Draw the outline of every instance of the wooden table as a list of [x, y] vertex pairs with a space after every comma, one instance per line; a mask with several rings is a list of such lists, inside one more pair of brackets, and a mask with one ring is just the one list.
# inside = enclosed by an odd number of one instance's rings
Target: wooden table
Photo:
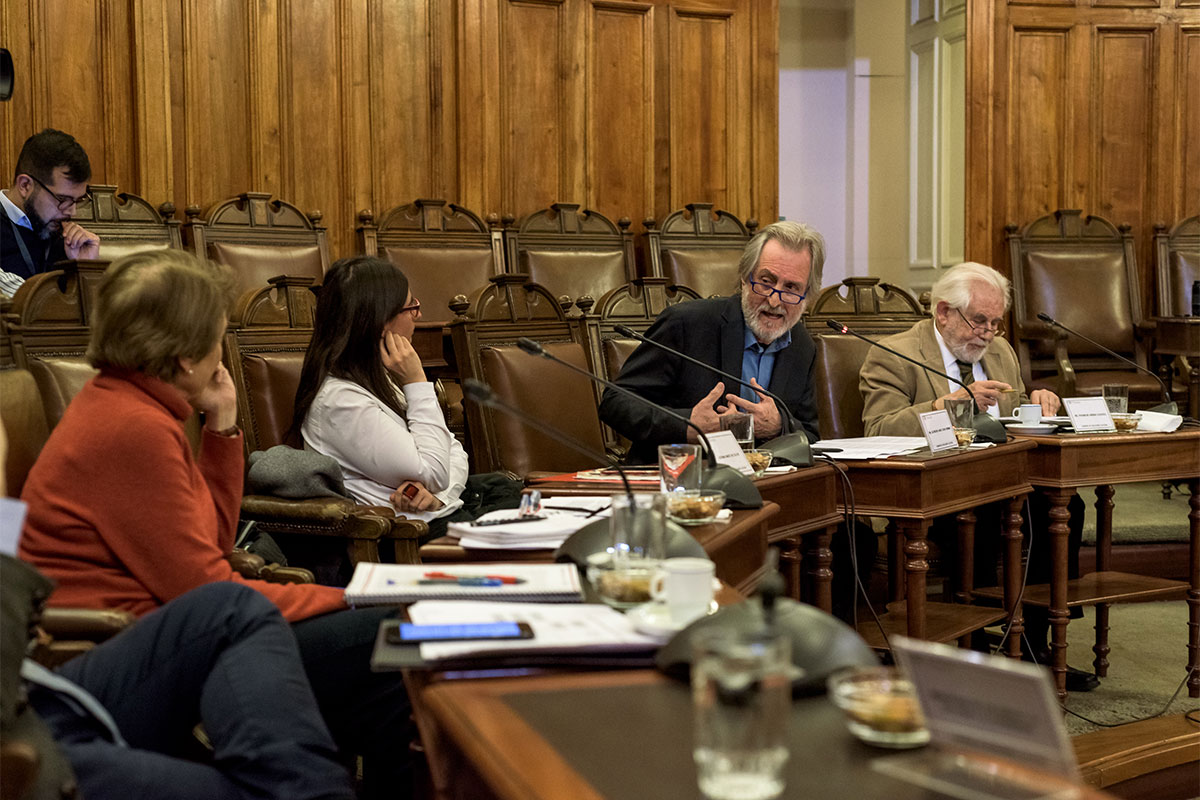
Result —
[[[892, 576], [905, 575], [904, 583], [895, 582], [887, 614], [882, 617], [886, 631], [934, 641], [951, 641], [1012, 615], [1008, 654], [1018, 658], [1023, 619], [1017, 600], [1020, 586], [1022, 500], [1032, 490], [1028, 473], [1028, 454], [1033, 448], [1033, 442], [1015, 441], [993, 447], [863, 461], [840, 462], [849, 471], [857, 514], [887, 517], [904, 539], [903, 551], [889, 541], [889, 570]], [[968, 605], [973, 585], [973, 561], [974, 507], [1002, 500], [1009, 501], [1004, 523], [1004, 610]], [[953, 513], [959, 513], [958, 604], [926, 602], [927, 532], [934, 518]], [[883, 638], [873, 620], [859, 624], [859, 632], [874, 646], [884, 646]], [[907, 599], [899, 600], [902, 591]]]
[[[1189, 696], [1200, 697], [1200, 430], [1192, 429], [1166, 433], [1122, 433], [1020, 437], [1037, 445], [1029, 454], [1029, 481], [1047, 496], [1051, 504], [1049, 533], [1053, 536], [1051, 584], [1038, 587], [1025, 587], [1024, 602], [1048, 606], [1051, 629], [1052, 668], [1060, 698], [1065, 698], [1066, 655], [1069, 606], [1096, 605], [1096, 637], [1094, 665], [1098, 676], [1106, 676], [1108, 664], [1108, 603], [1186, 594], [1189, 609], [1188, 642]], [[1110, 571], [1114, 484], [1167, 480], [1188, 479], [1191, 495], [1189, 503], [1190, 539], [1189, 582], [1175, 581]], [[1076, 580], [1068, 580], [1068, 503], [1078, 487], [1095, 485], [1097, 518], [1097, 571]]]
[[[687, 687], [652, 671], [552, 675], [496, 680], [447, 681], [427, 687], [422, 693], [441, 757], [435, 777], [444, 798], [520, 800], [624, 800], [699, 799], [692, 753], [691, 699]], [[932, 795], [926, 790], [870, 769], [869, 764], [875, 757], [919, 757], [919, 750], [905, 755], [871, 748], [855, 740], [847, 730], [841, 712], [824, 696], [795, 700], [788, 732], [789, 759], [785, 767], [785, 798], [889, 798], [893, 800], [922, 800]], [[1111, 798], [1105, 792], [1080, 784], [1080, 800]]]
[[[731, 521], [688, 528], [716, 565], [715, 575], [742, 593], [750, 594], [757, 585], [765, 569], [769, 522], [779, 513], [779, 506], [774, 503], [765, 503], [761, 509], [735, 510]], [[465, 549], [448, 537], [438, 537], [420, 548], [420, 558], [423, 563], [472, 561], [477, 562], [548, 561], [552, 559], [553, 550], [497, 550]], [[592, 486], [587, 494], [604, 493], [603, 489]], [[552, 490], [539, 484], [545, 495], [552, 495]]]
[[[1200, 418], [1200, 317], [1158, 317], [1154, 319], [1155, 327], [1155, 353], [1176, 356], [1186, 356], [1190, 361], [1190, 369], [1188, 381], [1189, 393], [1187, 412], [1192, 418]], [[1169, 374], [1166, 378], [1167, 386], [1172, 385]]]

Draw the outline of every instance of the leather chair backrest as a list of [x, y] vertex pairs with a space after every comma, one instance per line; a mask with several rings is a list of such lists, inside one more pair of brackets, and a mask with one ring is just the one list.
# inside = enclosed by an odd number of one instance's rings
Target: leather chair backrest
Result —
[[29, 371], [21, 369], [0, 370], [0, 422], [4, 427], [8, 442], [8, 456], [4, 467], [8, 497], [18, 497], [30, 470], [49, 436], [49, 428], [37, 382]]
[[38, 386], [42, 399], [47, 424], [52, 428], [57, 425], [71, 400], [88, 381], [99, 371], [83, 358], [64, 357], [60, 358], [40, 357], [29, 360], [29, 368]]
[[243, 388], [247, 397], [250, 418], [244, 422], [248, 444], [251, 450], [264, 450], [283, 443], [293, 419], [294, 404], [305, 354], [296, 352], [257, 352], [242, 354]]
[[520, 252], [518, 270], [529, 275], [532, 281], [543, 286], [556, 297], [565, 295], [573, 301], [585, 295], [597, 300], [607, 292], [625, 283], [627, 279], [624, 254], [621, 250], [577, 251], [528, 249]]
[[623, 365], [639, 344], [638, 340], [622, 337], [614, 337], [603, 340], [603, 361], [606, 372], [606, 378], [613, 381], [619, 375]]
[[468, 295], [474, 290], [487, 284], [494, 273], [494, 258], [490, 248], [481, 246], [476, 248], [398, 247], [383, 247], [383, 256], [401, 270], [409, 280], [413, 293], [422, 303], [422, 321], [426, 323], [447, 323], [452, 317], [448, 304], [457, 295]]
[[316, 245], [285, 245], [281, 246], [223, 242], [214, 242], [207, 245], [207, 256], [212, 260], [229, 266], [233, 269], [239, 292], [266, 286], [270, 278], [280, 275], [311, 277], [318, 283], [322, 280], [324, 272], [320, 248]]
[[[564, 434], [601, 453], [605, 450], [595, 398], [591, 384], [581, 377], [572, 376], [562, 367], [543, 359], [532, 357], [514, 345], [498, 345], [483, 348], [479, 353], [484, 379], [501, 398], [510, 404], [541, 417]], [[532, 429], [510, 416], [492, 411], [492, 418], [501, 468], [522, 476], [534, 471], [567, 472], [599, 466], [596, 462]], [[547, 342], [543, 345], [549, 353], [586, 370], [588, 366], [583, 346], [576, 342]]]
[[1178, 223], [1168, 233], [1163, 226], [1156, 226], [1156, 236], [1158, 300], [1157, 312], [1162, 316], [1186, 316], [1191, 314], [1193, 283], [1200, 279], [1200, 216], [1193, 216]]
[[730, 295], [737, 287], [738, 266], [741, 255], [740, 250], [709, 248], [665, 249], [662, 254], [664, 275], [672, 285], [684, 285], [694, 290], [702, 297]]
[[[1029, 317], [1036, 318], [1037, 312], [1045, 312], [1065, 325], [1127, 356], [1133, 355], [1134, 323], [1130, 313], [1131, 304], [1126, 277], [1126, 266], [1120, 248], [1106, 251], [1080, 252], [1026, 251], [1022, 264], [1025, 306]], [[1071, 341], [1070, 349], [1073, 354], [1101, 355], [1103, 351], [1075, 336]], [[1034, 356], [1051, 356], [1054, 351], [1052, 342], [1046, 340], [1030, 348]]]
[[819, 430], [822, 438], [851, 438], [864, 436], [863, 413], [864, 402], [859, 389], [859, 370], [872, 345], [854, 336], [830, 333], [815, 336], [816, 354], [814, 381], [817, 403]]

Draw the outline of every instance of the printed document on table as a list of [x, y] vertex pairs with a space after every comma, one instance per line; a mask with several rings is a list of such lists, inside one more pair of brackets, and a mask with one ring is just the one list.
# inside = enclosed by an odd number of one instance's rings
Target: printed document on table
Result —
[[914, 453], [925, 448], [927, 443], [924, 437], [877, 436], [839, 439], [823, 439], [817, 444], [823, 448], [840, 448], [841, 452], [833, 452], [828, 455], [837, 460], [866, 460]]
[[414, 604], [408, 608], [409, 619], [418, 624], [450, 624], [512, 621], [528, 623], [535, 633], [533, 639], [485, 640], [454, 642], [427, 642], [420, 645], [421, 658], [431, 661], [482, 655], [505, 655], [523, 653], [590, 652], [633, 652], [654, 650], [661, 644], [661, 640], [638, 633], [628, 617], [603, 604], [556, 604], [468, 601], [425, 600]]
[[[447, 536], [458, 539], [464, 548], [495, 549], [555, 549], [571, 535], [586, 525], [610, 515], [611, 497], [599, 496], [545, 498], [538, 513], [545, 519], [505, 523], [482, 526], [456, 522], [448, 524]], [[480, 517], [478, 521], [516, 518], [516, 510], [508, 509], [490, 512]]]

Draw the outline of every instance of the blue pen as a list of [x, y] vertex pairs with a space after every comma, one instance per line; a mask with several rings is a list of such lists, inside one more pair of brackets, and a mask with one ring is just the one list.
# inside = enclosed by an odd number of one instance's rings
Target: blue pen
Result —
[[457, 578], [442, 578], [422, 579], [418, 581], [418, 585], [453, 585], [464, 586], [497, 587], [504, 585], [504, 581], [499, 579], [482, 577], [461, 577]]

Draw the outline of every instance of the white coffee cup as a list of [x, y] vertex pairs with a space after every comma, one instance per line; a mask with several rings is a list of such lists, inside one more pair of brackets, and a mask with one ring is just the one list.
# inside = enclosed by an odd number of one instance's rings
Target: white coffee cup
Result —
[[714, 596], [713, 583], [715, 565], [711, 560], [700, 558], [677, 557], [663, 560], [650, 584], [651, 594], [657, 602], [665, 602], [673, 623], [683, 626], [706, 614]]
[[1041, 423], [1042, 415], [1042, 408], [1040, 404], [1021, 404], [1014, 414], [1023, 425], [1036, 425]]

